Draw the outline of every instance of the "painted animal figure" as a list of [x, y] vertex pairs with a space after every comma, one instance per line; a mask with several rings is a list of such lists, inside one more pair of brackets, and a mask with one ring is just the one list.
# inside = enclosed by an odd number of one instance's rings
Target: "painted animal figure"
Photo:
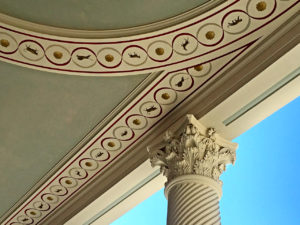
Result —
[[181, 77], [181, 80], [175, 84], [175, 86], [180, 87], [182, 87], [183, 84], [186, 79], [183, 78], [185, 77]]
[[138, 55], [135, 51], [133, 54], [131, 53], [128, 54], [130, 58], [141, 58], [140, 55]]
[[77, 59], [81, 61], [85, 59], [88, 59], [93, 60], [89, 58], [92, 56], [91, 55], [81, 56], [83, 55], [77, 55]]
[[31, 46], [30, 45], [26, 45], [26, 49], [25, 50], [35, 55], [38, 55], [38, 50], [36, 49], [31, 48]]
[[96, 156], [96, 158], [97, 158], [101, 157], [104, 153], [103, 152], [99, 152]]
[[125, 130], [121, 135], [122, 136], [126, 136], [128, 133], [129, 132]]
[[157, 110], [157, 106], [156, 108], [153, 104], [153, 106], [146, 108], [145, 110], [148, 114], [152, 112]]
[[80, 171], [76, 171], [76, 175], [78, 176], [82, 176], [81, 175]]
[[186, 39], [185, 40], [181, 45], [186, 52], [187, 50], [187, 46], [189, 43], [189, 39], [188, 38]]
[[230, 26], [234, 26], [243, 21], [242, 20], [238, 15], [237, 19], [231, 20], [233, 21], [228, 23], [228, 28]]

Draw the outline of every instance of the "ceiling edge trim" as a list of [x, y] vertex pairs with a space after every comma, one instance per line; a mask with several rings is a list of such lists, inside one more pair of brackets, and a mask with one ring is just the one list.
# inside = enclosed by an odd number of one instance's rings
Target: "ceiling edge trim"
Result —
[[100, 211], [95, 215], [83, 224], [84, 225], [89, 225], [93, 223], [97, 220], [115, 207], [122, 202], [132, 195], [137, 191], [150, 182], [158, 176], [160, 175], [160, 171], [158, 169], [138, 183], [134, 186], [130, 188], [130, 189], [117, 199], [107, 206], [107, 207]]
[[297, 69], [282, 79], [265, 91], [242, 107], [237, 111], [228, 117], [222, 122], [225, 126], [229, 126], [229, 125], [237, 120], [249, 111], [256, 107], [256, 106], [264, 101], [279, 90], [280, 89], [284, 87], [289, 83], [295, 79], [300, 75], [300, 68], [297, 68]]

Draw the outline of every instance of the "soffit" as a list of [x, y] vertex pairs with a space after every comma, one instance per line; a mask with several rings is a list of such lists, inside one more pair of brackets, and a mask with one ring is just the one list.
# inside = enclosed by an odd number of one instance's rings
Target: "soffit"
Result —
[[[112, 76], [116, 74], [131, 75], [145, 71], [149, 72], [161, 69], [165, 70], [147, 87], [109, 122], [95, 133], [94, 137], [86, 139], [86, 143], [79, 148], [77, 154], [67, 163], [56, 167], [56, 173], [44, 183], [36, 187], [37, 193], [28, 197], [24, 203], [20, 202], [20, 207], [5, 220], [3, 224], [10, 224], [23, 219], [27, 219], [35, 224], [51, 224], [58, 218], [53, 216], [64, 215], [59, 219], [65, 221], [78, 209], [70, 210], [67, 215], [61, 208], [77, 205], [72, 203], [75, 198], [82, 203], [82, 198], [91, 198], [83, 204], [86, 204], [98, 193], [109, 187], [112, 183], [127, 172], [129, 160], [131, 165], [138, 164], [140, 160], [145, 158], [145, 145], [149, 142], [142, 142], [147, 135], [153, 137], [155, 129], [165, 129], [170, 123], [169, 117], [176, 121], [182, 113], [189, 110], [194, 111], [193, 107], [198, 101], [197, 110], [206, 104], [203, 110], [209, 105], [208, 101], [213, 102], [222, 97], [216, 95], [206, 100], [204, 96], [207, 90], [217, 94], [221, 89], [226, 96], [226, 91], [222, 84], [228, 82], [235, 83], [244, 79], [250, 79], [243, 74], [231, 80], [228, 74], [229, 69], [241, 68], [254, 69], [247, 66], [247, 58], [249, 63], [261, 54], [264, 48], [268, 47], [286, 31], [292, 27], [288, 21], [295, 17], [299, 9], [299, 1], [272, 1], [268, 2], [268, 9], [260, 14], [259, 18], [255, 17], [257, 0], [243, 1], [229, 1], [211, 11], [183, 24], [160, 31], [155, 32], [168, 35], [169, 30], [174, 35], [165, 37], [170, 43], [178, 36], [182, 37], [177, 44], [172, 47], [173, 56], [160, 62], [147, 58], [147, 63], [135, 65], [130, 65], [130, 61], [126, 63], [125, 71], [118, 68], [109, 68], [112, 70], [105, 70], [101, 67], [95, 74], [102, 72], [106, 75]], [[73, 187], [67, 186], [68, 193], [59, 197], [57, 202], [47, 203], [50, 207], [37, 218], [29, 218], [29, 209], [36, 208], [36, 202], [51, 200], [45, 198], [45, 194], [51, 195], [53, 201], [55, 193], [51, 188], [55, 185], [66, 186], [67, 182], [61, 179], [65, 176], [77, 185]], [[206, 33], [198, 39], [197, 33], [204, 25], [208, 25], [212, 22], [217, 23], [212, 29], [217, 36], [207, 43]], [[78, 177], [70, 172], [73, 168], [83, 167], [83, 173], [88, 172], [88, 177]], [[246, 22], [250, 20], [250, 25], [243, 28], [239, 26], [237, 33], [231, 33], [226, 29], [235, 29], [236, 23], [245, 26], [243, 22], [231, 22], [241, 20]], [[143, 39], [140, 47], [146, 49], [152, 40]], [[141, 44], [136, 41], [137, 35], [123, 39], [135, 44]], [[187, 34], [191, 44], [187, 47], [188, 55], [182, 44], [187, 38]], [[229, 15], [233, 16], [227, 23], [223, 23], [222, 19]], [[127, 47], [124, 43], [118, 46], [121, 52]], [[97, 192], [88, 192], [90, 187], [96, 187]], [[151, 38], [160, 38], [161, 35], [150, 34]], [[104, 43], [108, 44], [108, 38], [102, 43], [98, 43], [100, 47]], [[130, 71], [131, 67], [141, 69], [136, 71]], [[76, 48], [77, 43], [73, 43], [72, 49]], [[46, 42], [42, 42], [46, 47], [50, 44]], [[157, 64], [163, 65], [160, 67], [152, 67]], [[22, 50], [17, 53], [21, 58]], [[148, 33], [138, 37], [147, 37]], [[249, 10], [250, 2], [253, 7]], [[77, 74], [84, 75], [85, 71]], [[140, 57], [133, 57], [136, 61]], [[245, 17], [245, 12], [250, 14]], [[268, 40], [274, 38], [273, 42]], [[234, 24], [229, 26], [228, 23]]]

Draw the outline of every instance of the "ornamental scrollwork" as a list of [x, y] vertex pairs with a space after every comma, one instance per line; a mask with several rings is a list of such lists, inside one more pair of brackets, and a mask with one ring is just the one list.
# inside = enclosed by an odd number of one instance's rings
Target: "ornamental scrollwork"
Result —
[[152, 166], [159, 166], [162, 173], [168, 178], [168, 182], [179, 176], [193, 174], [209, 177], [220, 182], [219, 178], [223, 171], [225, 171], [227, 164], [234, 164], [236, 157], [235, 150], [234, 148], [224, 147], [217, 143], [215, 135], [215, 128], [208, 128], [205, 134], [201, 133], [199, 129], [192, 123], [188, 123], [180, 134], [176, 136], [172, 131], [167, 131], [164, 137], [164, 141], [160, 147], [148, 148], [150, 159]]

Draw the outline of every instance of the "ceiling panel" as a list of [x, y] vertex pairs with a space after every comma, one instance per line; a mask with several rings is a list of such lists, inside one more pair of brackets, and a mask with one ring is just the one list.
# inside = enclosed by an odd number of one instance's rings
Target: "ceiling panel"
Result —
[[0, 62], [0, 179], [0, 197], [1, 201], [0, 216], [18, 200], [66, 154], [99, 122], [131, 92], [147, 75], [138, 75], [126, 77], [88, 77], [53, 74], [20, 67]]
[[152, 23], [172, 17], [197, 7], [208, 1], [208, 0], [151, 0], [113, 0], [84, 0], [65, 0], [67, 1], [54, 0], [50, 1], [46, 0], [41, 0], [37, 1], [33, 0], [22, 1], [14, 0], [0, 0], [1, 5], [0, 12], [17, 18], [41, 24], [74, 29], [95, 30], [114, 29], [127, 28]]

